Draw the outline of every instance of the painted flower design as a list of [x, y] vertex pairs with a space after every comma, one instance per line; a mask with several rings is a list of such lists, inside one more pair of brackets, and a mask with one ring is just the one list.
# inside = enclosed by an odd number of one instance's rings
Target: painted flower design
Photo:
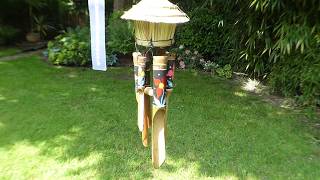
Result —
[[168, 67], [168, 71], [166, 76], [167, 78], [167, 87], [165, 88], [170, 89], [174, 88], [173, 87], [173, 83], [174, 73], [175, 66], [174, 63], [170, 63]]
[[143, 88], [145, 86], [146, 82], [145, 73], [144, 68], [140, 67], [138, 68], [137, 79], [137, 88]]
[[174, 76], [174, 72], [173, 69], [170, 69], [167, 74], [168, 77], [173, 77]]
[[156, 96], [159, 100], [160, 99], [164, 92], [165, 82], [165, 78], [160, 78], [162, 79], [155, 79], [154, 81], [156, 89]]
[[154, 104], [159, 107], [164, 107], [166, 104], [165, 100], [166, 86], [167, 84], [166, 79], [166, 75], [165, 71], [155, 71], [154, 78]]

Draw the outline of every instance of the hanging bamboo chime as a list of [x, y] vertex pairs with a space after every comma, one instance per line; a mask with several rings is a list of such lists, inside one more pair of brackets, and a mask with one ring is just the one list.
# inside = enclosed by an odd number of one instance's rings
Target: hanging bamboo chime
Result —
[[[144, 146], [148, 147], [148, 129], [152, 127], [152, 163], [155, 168], [159, 168], [164, 162], [166, 158], [166, 137], [167, 131], [166, 126], [167, 120], [169, 96], [172, 92], [173, 88], [173, 78], [175, 66], [175, 56], [171, 54], [166, 54], [163, 49], [171, 46], [174, 42], [174, 36], [177, 24], [189, 22], [188, 16], [183, 12], [178, 7], [167, 0], [141, 0], [138, 4], [133, 6], [129, 11], [125, 12], [121, 18], [134, 21], [136, 45], [145, 47], [150, 49], [144, 52], [134, 52], [133, 56], [135, 79], [135, 84], [136, 98], [138, 105], [138, 127], [142, 134], [142, 141]], [[151, 87], [151, 71], [153, 72], [152, 80], [153, 84]], [[152, 61], [154, 65], [150, 65]]]

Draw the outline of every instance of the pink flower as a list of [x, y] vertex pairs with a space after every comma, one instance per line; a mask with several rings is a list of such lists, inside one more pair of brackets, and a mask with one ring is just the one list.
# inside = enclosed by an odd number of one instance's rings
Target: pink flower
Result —
[[180, 61], [179, 64], [181, 69], [185, 69], [186, 65], [185, 65], [184, 61]]

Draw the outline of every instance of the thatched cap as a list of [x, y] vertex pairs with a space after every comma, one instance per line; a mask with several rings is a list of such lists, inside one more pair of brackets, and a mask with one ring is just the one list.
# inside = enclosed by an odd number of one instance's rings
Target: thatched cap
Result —
[[124, 13], [124, 14], [121, 18], [123, 19], [139, 21], [145, 21], [155, 23], [170, 23], [175, 24], [188, 22], [190, 20], [188, 16], [176, 5], [175, 5], [167, 0], [141, 0], [138, 4], [134, 5], [131, 9]]

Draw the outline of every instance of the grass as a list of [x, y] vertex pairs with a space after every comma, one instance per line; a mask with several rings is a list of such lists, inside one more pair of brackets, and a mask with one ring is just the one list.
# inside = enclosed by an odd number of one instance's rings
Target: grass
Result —
[[100, 72], [79, 68], [51, 67], [36, 57], [29, 57], [18, 61], [0, 62], [0, 179], [97, 179], [120, 178], [140, 179], [145, 178], [168, 179], [193, 179], [206, 178], [229, 179], [320, 179], [320, 146], [312, 138], [309, 127], [300, 121], [295, 112], [275, 107], [264, 102], [260, 99], [244, 92], [238, 87], [227, 81], [180, 71], [176, 73], [176, 87], [170, 101], [170, 111], [168, 124], [167, 157], [166, 163], [160, 170], [153, 170], [151, 163], [151, 150], [142, 146], [136, 123], [136, 104], [133, 89], [132, 70], [128, 68], [111, 68], [106, 72]]
[[20, 50], [16, 48], [7, 48], [3, 49], [0, 49], [0, 58], [3, 57], [14, 55], [20, 52]]

